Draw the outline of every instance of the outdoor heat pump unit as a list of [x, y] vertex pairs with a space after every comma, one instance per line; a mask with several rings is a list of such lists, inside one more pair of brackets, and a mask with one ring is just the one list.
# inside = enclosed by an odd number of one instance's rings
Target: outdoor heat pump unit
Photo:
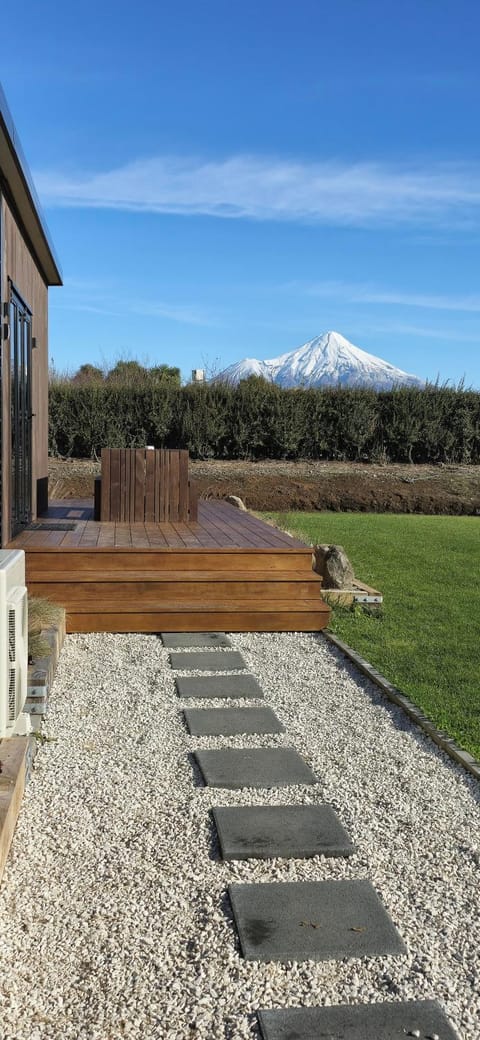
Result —
[[27, 693], [28, 641], [28, 619], [27, 590], [25, 584], [25, 555], [23, 551], [13, 550], [0, 550], [0, 739], [14, 735], [24, 735], [30, 732], [30, 716], [23, 711]]

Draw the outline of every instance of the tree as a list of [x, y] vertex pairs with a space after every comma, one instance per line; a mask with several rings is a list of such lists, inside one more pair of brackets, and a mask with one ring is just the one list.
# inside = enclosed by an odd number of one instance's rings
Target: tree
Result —
[[148, 376], [148, 370], [136, 360], [119, 360], [114, 368], [109, 371], [106, 379], [108, 383], [132, 388], [145, 386]]
[[91, 385], [97, 385], [104, 382], [104, 375], [102, 370], [98, 366], [87, 363], [81, 366], [71, 379], [71, 383], [76, 386]]
[[181, 374], [179, 368], [165, 364], [157, 365], [148, 370], [149, 381], [156, 385], [167, 382], [179, 387], [181, 384]]

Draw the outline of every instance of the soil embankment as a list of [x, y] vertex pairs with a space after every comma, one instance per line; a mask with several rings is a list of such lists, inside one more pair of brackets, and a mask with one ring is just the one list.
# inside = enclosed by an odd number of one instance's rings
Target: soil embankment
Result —
[[[210, 460], [191, 463], [191, 477], [196, 481], [201, 497], [223, 498], [232, 494], [240, 496], [251, 510], [287, 511], [291, 510], [308, 511], [320, 510], [435, 514], [442, 515], [480, 515], [480, 466], [448, 464], [418, 466], [394, 464], [381, 465], [357, 463], [308, 461], [290, 462], [266, 461], [259, 462]], [[99, 464], [89, 460], [51, 459], [49, 469], [50, 498], [93, 497], [93, 479], [101, 470]]]

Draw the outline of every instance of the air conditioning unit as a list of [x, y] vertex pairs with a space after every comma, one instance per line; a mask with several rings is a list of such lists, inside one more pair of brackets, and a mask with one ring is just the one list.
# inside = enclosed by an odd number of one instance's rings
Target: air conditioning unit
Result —
[[28, 643], [28, 621], [27, 590], [25, 584], [25, 555], [23, 551], [13, 550], [0, 550], [0, 738], [16, 735], [24, 735], [30, 732], [30, 716], [23, 711], [27, 693]]

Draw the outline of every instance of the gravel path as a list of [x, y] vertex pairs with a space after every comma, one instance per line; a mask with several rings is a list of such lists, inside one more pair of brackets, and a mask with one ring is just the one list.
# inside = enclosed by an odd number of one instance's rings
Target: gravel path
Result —
[[[288, 729], [286, 735], [264, 737], [192, 738], [184, 730], [166, 651], [154, 635], [96, 635], [68, 637], [58, 672], [47, 725], [50, 741], [40, 747], [0, 894], [0, 1037], [4, 1040], [117, 1040], [121, 1037], [175, 1040], [257, 1039], [256, 1008], [437, 997], [464, 1040], [478, 1040], [480, 1009], [478, 963], [479, 787], [426, 739], [325, 641], [309, 635], [241, 635], [232, 637]], [[320, 880], [330, 878], [368, 878], [374, 883], [409, 949], [407, 956], [318, 963], [258, 964], [242, 961], [225, 893], [229, 881]], [[211, 805], [304, 803], [325, 799], [334, 806], [360, 851], [349, 860], [258, 861], [224, 864], [219, 860], [208, 811]], [[269, 791], [220, 791], [200, 787], [188, 753], [197, 747], [283, 745], [296, 746], [321, 779], [321, 785]]]

